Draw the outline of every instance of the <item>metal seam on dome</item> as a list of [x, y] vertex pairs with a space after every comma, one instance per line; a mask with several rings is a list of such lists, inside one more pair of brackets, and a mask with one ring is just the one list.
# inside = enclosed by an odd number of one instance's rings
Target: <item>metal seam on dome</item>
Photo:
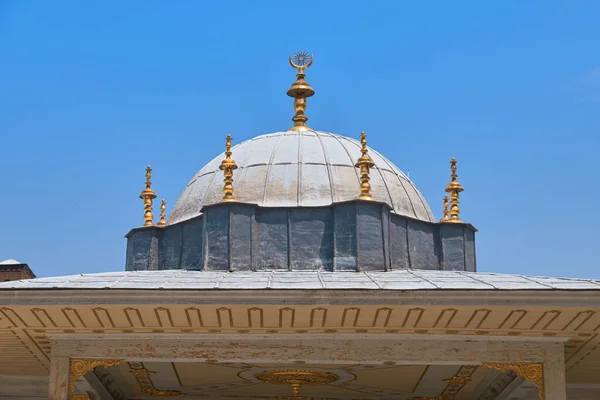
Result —
[[415, 217], [419, 218], [418, 216], [411, 197], [408, 193], [404, 185], [403, 180], [406, 180], [411, 186], [417, 195], [425, 211], [429, 218], [429, 222], [435, 222], [435, 218], [430, 208], [421, 194], [412, 181], [400, 170], [397, 167], [396, 169], [403, 174], [402, 175], [398, 174], [394, 170], [395, 165], [389, 160], [387, 158], [376, 151], [374, 151], [377, 155], [381, 157], [385, 163], [389, 166], [392, 172], [398, 177], [401, 184], [408, 197], [414, 212]]
[[421, 202], [422, 203], [427, 214], [429, 215], [431, 222], [435, 222], [436, 219], [427, 203], [426, 202], [422, 194], [418, 191], [414, 185], [413, 186]]
[[203, 170], [206, 166], [211, 164], [221, 158], [221, 154], [218, 155], [212, 159], [199, 170], [188, 183], [186, 187], [188, 187], [192, 185], [195, 181], [201, 177], [209, 174], [216, 171], [219, 171], [218, 166], [214, 169], [201, 174]]
[[[243, 160], [240, 164], [239, 170], [244, 170], [243, 175], [240, 173], [237, 179], [238, 183], [238, 187], [243, 187], [246, 177], [250, 168], [254, 166], [261, 165], [261, 164], [246, 165], [246, 163], [255, 148], [259, 147], [259, 146], [262, 141], [266, 139], [267, 135], [264, 135], [250, 139], [235, 146], [235, 147], [239, 146], [243, 143], [248, 142], [255, 142], [255, 146], [251, 150], [253, 151], [247, 151], [245, 156]], [[239, 191], [237, 195], [241, 195], [242, 200], [244, 197], [243, 191]]]
[[357, 191], [360, 187], [360, 175], [358, 169], [354, 167], [354, 161], [348, 150], [341, 142], [338, 136], [338, 135], [332, 133], [326, 132], [322, 132], [324, 133], [331, 136], [332, 137], [337, 141], [338, 141], [340, 145], [344, 150], [348, 157], [350, 161], [350, 165], [351, 165], [354, 171], [357, 178]]
[[330, 166], [327, 153], [326, 148], [323, 143], [322, 139], [319, 134], [316, 134], [317, 139], [319, 142], [321, 146], [323, 153], [323, 155], [329, 179], [330, 192], [331, 196], [331, 203], [333, 204], [335, 201], [335, 192], [332, 172]]
[[216, 172], [213, 172], [211, 177], [209, 183], [207, 184], [201, 199], [200, 206], [198, 210], [198, 213], [200, 213], [206, 201], [208, 192], [212, 186], [214, 181], [214, 179], [217, 174]]
[[268, 184], [271, 171], [273, 160], [276, 154], [277, 147], [281, 141], [284, 136], [285, 135], [279, 135], [275, 144], [272, 149], [271, 154], [269, 158], [269, 162], [267, 165], [263, 190], [263, 204], [267, 203], [266, 202], [267, 194], [267, 186]]
[[375, 152], [376, 154], [384, 160], [390, 169], [392, 173], [393, 173], [400, 178], [405, 180], [410, 181], [410, 180], [406, 174], [401, 170], [392, 162], [386, 157], [384, 156], [380, 153], [376, 151]]
[[[417, 213], [411, 197], [407, 190], [402, 181], [396, 173], [395, 175], [397, 176], [398, 180], [404, 191], [412, 209], [414, 217], [418, 219]], [[388, 167], [392, 168], [392, 172], [393, 170], [392, 166], [393, 164], [391, 162], [377, 152], [375, 151], [376, 154], [387, 164], [388, 164]], [[397, 212], [398, 212], [395, 208], [393, 209]]]
[[435, 222], [435, 218], [432, 213], [429, 207], [425, 201], [425, 200], [416, 186], [412, 181], [408, 180], [409, 183], [419, 199], [421, 203], [422, 204], [426, 214], [430, 215], [430, 220], [431, 222]]
[[297, 183], [296, 187], [297, 191], [296, 196], [296, 204], [298, 205], [300, 204], [301, 188], [302, 165], [302, 136], [298, 130], [298, 156], [297, 179]]

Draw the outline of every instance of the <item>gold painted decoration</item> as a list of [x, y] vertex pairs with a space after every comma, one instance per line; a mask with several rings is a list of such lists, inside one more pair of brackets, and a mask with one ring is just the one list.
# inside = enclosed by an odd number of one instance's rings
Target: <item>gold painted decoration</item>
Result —
[[470, 382], [472, 381], [472, 376], [478, 366], [470, 365], [466, 365], [460, 367], [456, 374], [452, 377], [443, 381], [447, 383], [446, 387], [443, 391], [439, 396], [431, 397], [417, 397], [412, 400], [454, 400], [457, 395], [462, 388]]
[[92, 398], [89, 392], [84, 393], [86, 394], [80, 394], [72, 395], [70, 396], [70, 400], [92, 400]]
[[538, 387], [538, 394], [539, 400], [545, 400], [543, 366], [541, 363], [525, 364], [511, 364], [489, 363], [484, 363], [483, 366], [504, 372], [508, 371], [512, 371], [529, 381]]
[[88, 372], [93, 371], [96, 367], [101, 366], [105, 368], [120, 364], [124, 362], [124, 360], [99, 360], [77, 359], [71, 359], [70, 362], [69, 389], [69, 393], [73, 394], [75, 390], [75, 383]]
[[304, 385], [326, 385], [334, 382], [338, 380], [340, 377], [332, 373], [327, 372], [304, 370], [271, 370], [255, 375], [255, 378], [267, 384], [286, 384], [291, 386], [293, 397], [299, 395], [301, 386]]
[[450, 162], [451, 164], [451, 181], [446, 187], [445, 191], [449, 193], [450, 197], [450, 203], [449, 218], [445, 222], [458, 223], [462, 223], [459, 217], [460, 212], [459, 205], [459, 194], [464, 190], [461, 184], [457, 180], [457, 161], [454, 157]]
[[449, 204], [448, 201], [448, 197], [446, 194], [443, 199], [443, 216], [440, 222], [447, 222], [449, 219], [449, 212], [448, 208]]
[[152, 207], [153, 199], [157, 197], [154, 191], [151, 187], [152, 168], [148, 165], [146, 169], [146, 176], [145, 189], [140, 193], [140, 198], [144, 200], [144, 227], [154, 226], [153, 220]]
[[236, 201], [233, 192], [234, 192], [233, 183], [233, 170], [238, 168], [235, 162], [231, 157], [232, 138], [229, 133], [226, 138], [226, 149], [225, 154], [226, 158], [221, 162], [220, 168], [224, 173], [224, 189], [223, 187], [224, 196], [221, 202], [232, 202]]
[[411, 399], [414, 400], [453, 400], [452, 398], [445, 396], [437, 396], [435, 397], [418, 397]]
[[363, 131], [360, 136], [361, 142], [361, 156], [354, 166], [360, 169], [360, 194], [358, 198], [362, 200], [374, 200], [370, 192], [371, 188], [370, 182], [370, 168], [374, 167], [374, 163], [368, 154], [366, 135]]
[[306, 123], [308, 119], [305, 114], [305, 112], [307, 105], [306, 99], [314, 95], [314, 89], [306, 82], [305, 77], [304, 70], [310, 67], [314, 60], [314, 55], [304, 51], [300, 51], [293, 56], [289, 57], [290, 65], [298, 71], [297, 76], [296, 74], [297, 79], [287, 91], [287, 95], [294, 98], [294, 104], [295, 114], [293, 118], [294, 126], [288, 130], [301, 131], [310, 129]]
[[160, 209], [161, 210], [160, 215], [160, 219], [158, 223], [156, 224], [158, 227], [162, 227], [166, 226], [166, 219], [165, 221], [166, 215], [166, 201], [163, 199], [162, 198]]
[[142, 363], [137, 362], [133, 363], [128, 363], [130, 370], [129, 372], [134, 376], [138, 383], [140, 387], [142, 394], [146, 396], [157, 397], [180, 397], [186, 395], [180, 391], [170, 390], [161, 390], [156, 388], [150, 377], [155, 372], [147, 370]]

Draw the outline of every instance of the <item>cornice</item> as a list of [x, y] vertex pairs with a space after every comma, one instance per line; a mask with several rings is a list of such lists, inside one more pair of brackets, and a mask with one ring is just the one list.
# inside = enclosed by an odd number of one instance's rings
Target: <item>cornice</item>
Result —
[[134, 289], [120, 290], [114, 289], [82, 290], [62, 289], [44, 290], [0, 290], [0, 305], [6, 306], [27, 305], [59, 305], [130, 304], [186, 304], [190, 303], [211, 304], [245, 304], [346, 305], [350, 304], [369, 306], [393, 305], [464, 306], [522, 306], [582, 307], [595, 308], [600, 306], [600, 290], [435, 290], [396, 291], [390, 290], [271, 290], [176, 290], [168, 289], [144, 290]]

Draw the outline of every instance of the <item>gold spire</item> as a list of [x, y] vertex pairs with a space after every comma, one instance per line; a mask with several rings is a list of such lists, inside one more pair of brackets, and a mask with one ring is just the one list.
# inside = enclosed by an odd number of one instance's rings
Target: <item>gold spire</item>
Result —
[[226, 153], [225, 151], [226, 158], [221, 162], [220, 169], [224, 171], [224, 182], [225, 184], [223, 189], [224, 195], [222, 202], [232, 202], [236, 201], [236, 200], [233, 194], [234, 190], [233, 185], [233, 170], [238, 168], [235, 162], [231, 157], [232, 153], [231, 148], [232, 143], [231, 142], [232, 138], [230, 134], [228, 134], [226, 140]]
[[314, 90], [305, 80], [304, 70], [310, 67], [314, 60], [314, 55], [303, 51], [296, 53], [293, 58], [290, 55], [289, 59], [290, 65], [294, 68], [298, 70], [297, 79], [287, 91], [287, 95], [294, 98], [295, 115], [292, 119], [294, 122], [294, 126], [288, 130], [302, 131], [303, 130], [311, 130], [306, 124], [308, 118], [304, 113], [307, 106], [306, 98], [314, 95]]
[[157, 223], [156, 225], [159, 227], [163, 227], [166, 226], [166, 219], [165, 221], [166, 215], [166, 201], [163, 199], [162, 198], [160, 209], [161, 210], [160, 215], [160, 219]]
[[151, 187], [151, 182], [152, 170], [149, 164], [146, 169], [146, 176], [145, 189], [140, 193], [140, 198], [144, 200], [144, 220], [145, 222], [143, 226], [147, 227], [150, 226], [154, 226], [153, 220], [152, 207], [152, 200], [157, 197], [155, 193]]
[[460, 212], [459, 205], [459, 193], [464, 190], [461, 184], [457, 180], [457, 172], [456, 174], [457, 166], [456, 167], [457, 162], [455, 158], [452, 158], [451, 162], [451, 181], [446, 187], [445, 191], [449, 193], [450, 197], [450, 203], [449, 218], [444, 222], [458, 223], [462, 222], [459, 217]]
[[443, 199], [443, 216], [440, 222], [447, 222], [449, 219], [449, 212], [448, 208], [449, 206], [448, 199], [448, 195], [445, 195]]
[[368, 154], [366, 135], [363, 131], [360, 136], [362, 146], [361, 151], [362, 155], [358, 160], [355, 165], [355, 167], [360, 168], [360, 181], [361, 185], [360, 188], [361, 192], [359, 198], [359, 199], [364, 200], [374, 200], [370, 193], [371, 186], [369, 182], [370, 180], [370, 169], [375, 165]]

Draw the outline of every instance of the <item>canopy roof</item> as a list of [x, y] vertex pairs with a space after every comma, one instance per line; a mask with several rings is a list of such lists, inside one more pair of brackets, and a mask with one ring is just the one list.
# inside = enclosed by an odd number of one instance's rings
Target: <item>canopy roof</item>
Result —
[[13, 289], [161, 289], [225, 290], [254, 289], [294, 289], [337, 290], [341, 289], [396, 290], [406, 291], [411, 290], [600, 290], [600, 280], [559, 278], [485, 273], [473, 273], [456, 271], [401, 270], [385, 272], [329, 272], [311, 271], [227, 272], [169, 270], [159, 271], [113, 272], [106, 273], [86, 274], [24, 280], [0, 283], [0, 290]]

